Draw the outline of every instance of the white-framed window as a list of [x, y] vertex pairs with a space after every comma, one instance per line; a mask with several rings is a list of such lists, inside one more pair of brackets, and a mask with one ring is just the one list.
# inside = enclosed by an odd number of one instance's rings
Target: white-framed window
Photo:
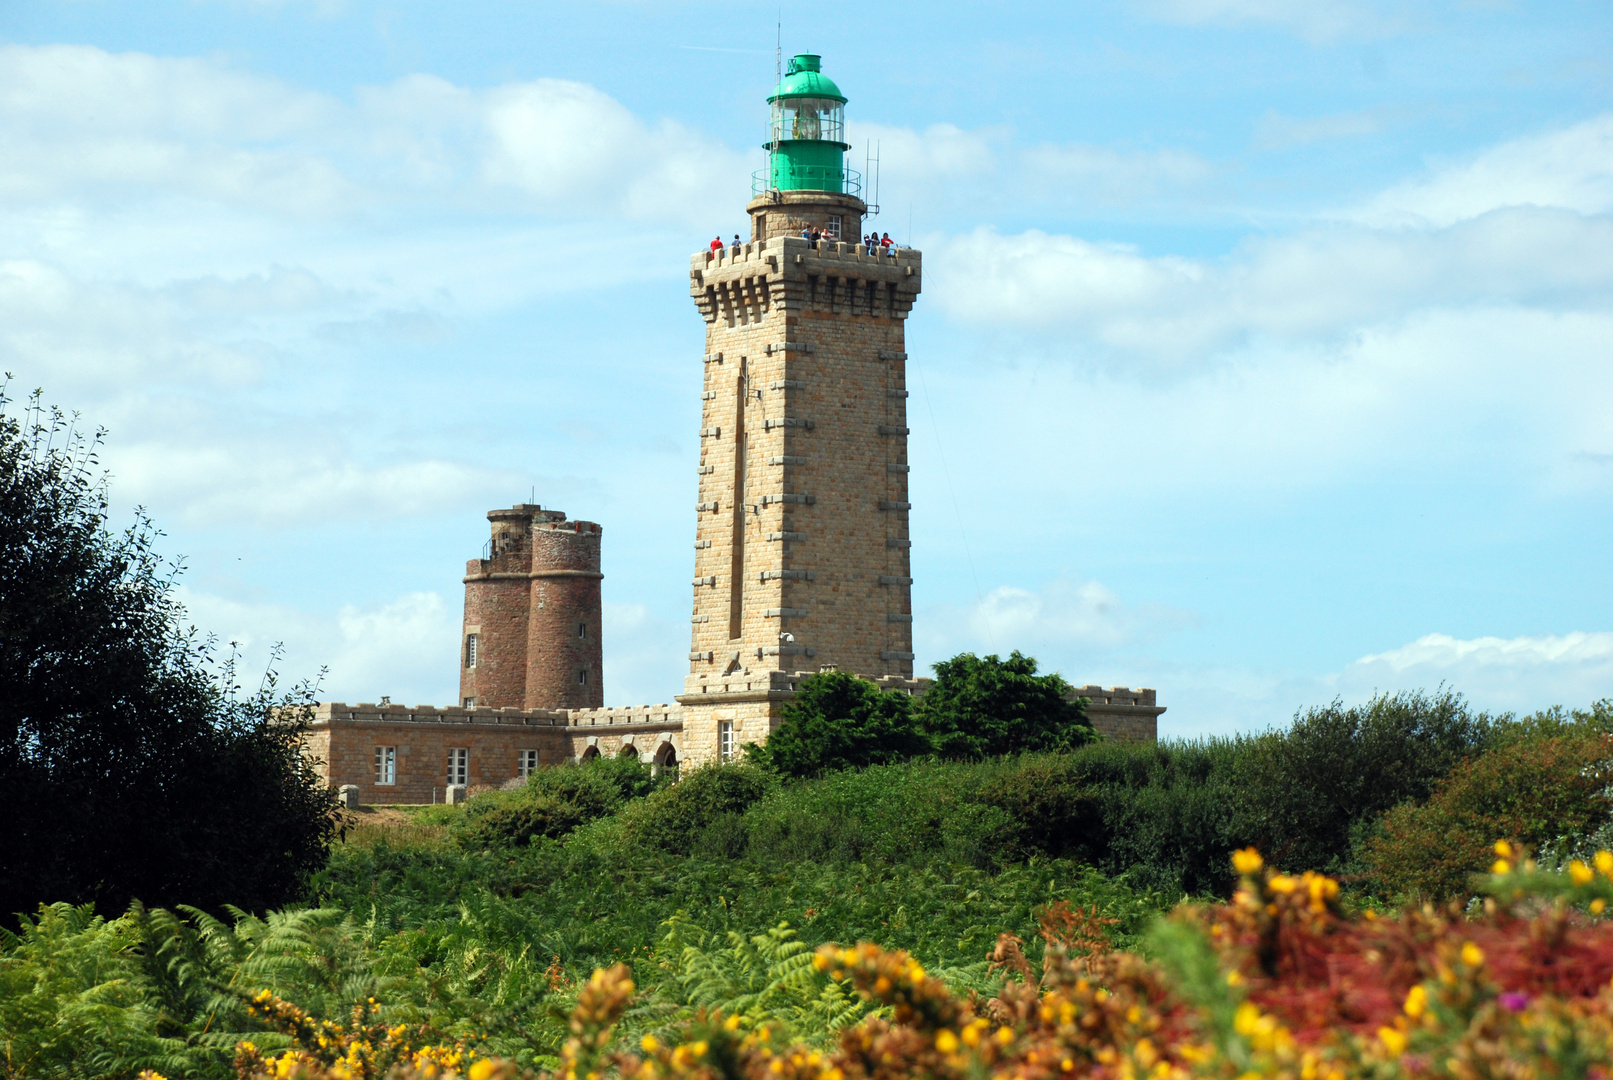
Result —
[[518, 776], [523, 779], [529, 777], [537, 771], [539, 766], [539, 751], [531, 749], [518, 750]]
[[468, 748], [450, 748], [447, 753], [447, 783], [451, 786], [464, 786], [468, 784]]
[[375, 751], [375, 784], [379, 786], [390, 786], [396, 784], [396, 746], [376, 746]]
[[841, 239], [842, 231], [842, 215], [828, 215], [826, 232], [831, 239], [837, 240]]
[[579, 639], [587, 639], [587, 632], [586, 623], [579, 622], [577, 629], [577, 635]]
[[466, 634], [465, 643], [465, 667], [470, 670], [477, 667], [479, 644], [479, 633]]
[[733, 722], [724, 720], [718, 722], [719, 756], [722, 761], [732, 761], [735, 753], [735, 735]]
[[463, 698], [463, 707], [469, 709], [475, 707], [477, 699], [473, 696]]

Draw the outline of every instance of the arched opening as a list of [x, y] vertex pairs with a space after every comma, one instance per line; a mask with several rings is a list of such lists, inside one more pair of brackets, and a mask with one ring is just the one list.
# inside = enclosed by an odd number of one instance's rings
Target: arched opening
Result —
[[635, 759], [639, 757], [639, 752], [633, 745], [629, 744], [622, 747], [617, 757], [624, 758], [631, 758]]
[[659, 746], [652, 760], [652, 776], [659, 776], [665, 773], [670, 773], [675, 779], [679, 765], [675, 748], [671, 743], [667, 742]]
[[593, 745], [588, 745], [582, 752], [578, 758], [579, 763], [586, 763], [599, 757], [600, 752], [597, 746]]

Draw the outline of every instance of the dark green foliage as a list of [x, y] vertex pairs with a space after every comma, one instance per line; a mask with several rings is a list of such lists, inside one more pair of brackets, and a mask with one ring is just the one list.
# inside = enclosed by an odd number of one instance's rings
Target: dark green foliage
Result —
[[298, 897], [308, 874], [322, 865], [335, 830], [334, 800], [300, 750], [311, 693], [306, 685], [277, 700], [271, 677], [256, 694], [239, 695], [229, 662], [213, 671], [208, 646], [180, 629], [183, 612], [173, 596], [175, 568], [164, 567], [153, 549], [156, 532], [142, 516], [120, 536], [107, 532], [107, 490], [94, 453], [100, 438], [77, 435], [63, 415], [41, 409], [37, 393], [18, 419], [0, 387], [0, 789], [6, 792], [7, 821], [0, 833], [0, 920], [52, 901], [97, 902], [103, 909], [120, 910], [135, 896], [152, 903], [191, 903], [216, 910], [226, 903], [259, 910]]
[[748, 745], [747, 756], [758, 764], [788, 777], [820, 776], [824, 771], [893, 763], [929, 753], [930, 743], [913, 719], [912, 698], [906, 693], [881, 690], [876, 684], [846, 672], [832, 671], [812, 675], [800, 681], [795, 698], [785, 708], [782, 724], [769, 735], [766, 745]]
[[451, 832], [460, 845], [472, 849], [525, 845], [535, 838], [560, 838], [586, 823], [614, 814], [631, 799], [640, 798], [669, 783], [671, 777], [655, 778], [650, 767], [636, 758], [596, 758], [588, 762], [538, 770], [523, 789], [512, 792], [488, 792], [470, 801], [462, 815], [455, 819]]
[[1095, 804], [1080, 783], [1068, 783], [1066, 763], [1057, 756], [998, 759], [977, 763], [923, 761], [829, 774], [820, 779], [789, 785], [772, 793], [744, 816], [748, 855], [758, 861], [786, 864], [799, 861], [963, 865], [993, 872], [1030, 857], [1092, 856], [1096, 829]]
[[1431, 695], [1420, 692], [1376, 696], [1366, 705], [1345, 708], [1339, 703], [1298, 713], [1291, 728], [1247, 740], [1240, 748], [1234, 784], [1238, 802], [1237, 832], [1240, 840], [1257, 846], [1274, 865], [1297, 870], [1341, 871], [1350, 854], [1352, 830], [1402, 802], [1427, 798], [1439, 781], [1459, 763], [1483, 749], [1496, 726], [1493, 718], [1473, 712], [1459, 694], [1443, 689]]
[[627, 807], [620, 816], [620, 832], [625, 841], [647, 852], [685, 854], [710, 849], [725, 857], [743, 852], [743, 834], [737, 818], [765, 795], [775, 781], [769, 774], [751, 763], [737, 762], [684, 770], [677, 784], [663, 788]]
[[1070, 750], [1096, 739], [1085, 719], [1083, 703], [1064, 699], [1069, 686], [1056, 674], [1036, 676], [1037, 662], [1015, 650], [1008, 659], [963, 653], [934, 665], [936, 679], [919, 704], [917, 715], [937, 754], [946, 759], [976, 759], [1014, 753]]

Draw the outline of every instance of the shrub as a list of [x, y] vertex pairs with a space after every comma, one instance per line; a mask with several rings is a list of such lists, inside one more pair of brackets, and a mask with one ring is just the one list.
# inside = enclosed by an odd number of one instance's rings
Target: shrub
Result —
[[95, 454], [100, 438], [76, 435], [60, 412], [45, 413], [36, 395], [21, 420], [7, 413], [9, 402], [0, 386], [0, 786], [8, 798], [6, 827], [0, 831], [0, 919], [51, 901], [91, 902], [119, 911], [135, 896], [151, 903], [189, 903], [216, 910], [227, 904], [258, 910], [301, 897], [308, 875], [323, 865], [337, 828], [334, 798], [302, 750], [313, 692], [306, 684], [280, 697], [271, 672], [255, 694], [240, 694], [231, 662], [216, 665], [209, 644], [182, 629], [184, 612], [173, 596], [177, 567], [164, 566], [153, 548], [158, 534], [143, 516], [119, 536], [107, 531], [108, 494]]
[[936, 751], [944, 759], [972, 759], [1016, 753], [1067, 750], [1095, 740], [1095, 734], [1086, 721], [1082, 702], [1065, 700], [1069, 686], [1058, 674], [1036, 676], [1037, 661], [1016, 651], [1005, 661], [994, 655], [979, 657], [967, 652], [934, 665], [936, 680], [918, 704], [918, 718]]
[[629, 806], [620, 816], [621, 835], [628, 843], [641, 845], [655, 851], [684, 855], [699, 849], [707, 839], [718, 843], [725, 853], [730, 853], [737, 823], [732, 820], [762, 798], [775, 781], [763, 769], [744, 761], [706, 766], [684, 771], [676, 784], [661, 789]]
[[1367, 704], [1345, 708], [1339, 702], [1297, 713], [1290, 728], [1241, 741], [1232, 780], [1237, 810], [1230, 839], [1238, 846], [1250, 844], [1270, 853], [1274, 861], [1295, 869], [1339, 872], [1351, 854], [1353, 831], [1403, 801], [1424, 799], [1457, 764], [1481, 751], [1493, 732], [1494, 718], [1473, 712], [1459, 694], [1443, 689], [1432, 695], [1421, 692], [1376, 695]]
[[747, 756], [758, 764], [788, 777], [818, 776], [825, 771], [891, 763], [928, 753], [930, 743], [913, 719], [912, 698], [906, 693], [881, 690], [876, 684], [846, 672], [832, 671], [812, 675], [800, 681], [795, 698], [785, 707], [781, 724], [769, 734], [766, 745], [747, 745]]
[[829, 774], [774, 790], [744, 816], [750, 857], [767, 865], [804, 861], [837, 861], [886, 864], [953, 864], [993, 871], [1033, 856], [1059, 857], [1093, 852], [1090, 842], [1098, 828], [1092, 800], [1061, 757], [1050, 755], [1001, 758], [983, 762], [918, 761]]
[[1608, 821], [1613, 805], [1607, 794], [1610, 777], [1608, 738], [1595, 730], [1505, 744], [1457, 767], [1425, 804], [1405, 803], [1384, 816], [1381, 833], [1367, 844], [1368, 859], [1376, 877], [1387, 890], [1439, 899], [1471, 895], [1470, 878], [1491, 864], [1491, 846], [1497, 838], [1519, 841], [1538, 849], [1571, 834], [1586, 832]]
[[451, 833], [462, 847], [476, 849], [525, 845], [537, 838], [561, 838], [582, 825], [615, 814], [627, 801], [644, 797], [671, 779], [654, 777], [649, 766], [634, 758], [600, 758], [536, 771], [524, 787], [510, 792], [486, 792], [476, 797], [452, 820]]

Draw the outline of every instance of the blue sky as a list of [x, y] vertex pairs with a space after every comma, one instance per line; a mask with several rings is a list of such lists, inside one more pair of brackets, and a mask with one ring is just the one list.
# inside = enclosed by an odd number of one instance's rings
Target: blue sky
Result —
[[[910, 321], [915, 640], [921, 665], [964, 650], [1026, 650], [1075, 682], [1156, 686], [1173, 736], [1262, 729], [1310, 703], [1448, 683], [1487, 709], [1525, 710], [1613, 693], [1613, 9], [1588, 1], [1395, 4], [1332, 0], [1143, 0], [1103, 5], [783, 4], [784, 52], [816, 51], [846, 94], [854, 161], [880, 146], [880, 228], [925, 250], [927, 287]], [[462, 562], [481, 550], [486, 510], [530, 497], [605, 526], [606, 694], [613, 705], [670, 701], [686, 667], [702, 325], [686, 294], [686, 258], [715, 232], [740, 231], [772, 76], [777, 3], [74, 2], [0, 7], [0, 367], [105, 428], [119, 514], [143, 504], [186, 560], [185, 599], [198, 626], [242, 643], [251, 664], [280, 639], [292, 677], [328, 666], [328, 698], [453, 701]]]

